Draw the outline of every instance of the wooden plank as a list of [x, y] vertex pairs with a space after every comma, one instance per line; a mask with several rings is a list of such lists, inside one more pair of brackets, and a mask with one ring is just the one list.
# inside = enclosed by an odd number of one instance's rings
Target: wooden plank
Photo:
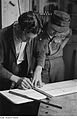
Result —
[[55, 83], [52, 83], [46, 84], [40, 89], [45, 91], [48, 90], [46, 91], [50, 90], [57, 89], [61, 88], [59, 89], [63, 88], [75, 86], [77, 86], [77, 79], [73, 79], [75, 80], [64, 81]]
[[55, 83], [47, 84], [42, 87], [41, 90], [49, 94], [49, 95], [56, 96], [68, 94], [72, 93], [77, 92], [77, 80], [69, 80], [71, 81], [66, 81]]
[[40, 106], [39, 110], [38, 115], [43, 116], [77, 116], [77, 79], [75, 80], [65, 81], [56, 83], [48, 84], [41, 88], [44, 90], [48, 93], [51, 92], [49, 93], [57, 97], [54, 98], [54, 97], [49, 100], [45, 100], [52, 104], [56, 104], [62, 106], [62, 109], [61, 110], [57, 108], [48, 106], [41, 103]]
[[73, 87], [75, 86], [71, 87], [60, 89], [55, 89], [53, 90], [47, 91], [45, 92], [53, 96], [59, 96], [69, 94], [77, 92], [77, 86]]
[[[13, 103], [15, 104], [19, 104], [31, 102], [34, 101], [32, 99], [24, 98], [24, 96], [25, 96], [39, 100], [44, 99], [47, 97], [45, 96], [44, 95], [40, 93], [35, 91], [36, 90], [30, 89], [24, 90], [16, 89], [12, 89], [10, 90], [0, 91], [0, 94], [7, 98], [9, 100]], [[14, 95], [14, 93], [17, 93], [19, 95]], [[11, 92], [13, 93], [10, 93]], [[20, 95], [22, 96], [19, 96]]]

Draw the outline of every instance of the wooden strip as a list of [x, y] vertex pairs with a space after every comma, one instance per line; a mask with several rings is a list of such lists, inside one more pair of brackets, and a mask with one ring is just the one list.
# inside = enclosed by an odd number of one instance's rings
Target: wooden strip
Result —
[[39, 90], [45, 91], [43, 92], [50, 94], [48, 95], [57, 96], [68, 94], [77, 92], [77, 80], [69, 80], [71, 81], [67, 81], [55, 83], [45, 85]]
[[62, 89], [68, 87], [70, 87], [77, 86], [77, 79], [73, 80], [67, 81], [65, 81], [54, 83], [50, 83], [45, 85], [40, 89], [43, 91], [45, 91], [57, 89]]
[[70, 87], [61, 89], [57, 89], [48, 91], [45, 92], [53, 96], [59, 96], [68, 94], [75, 93], [77, 92], [77, 86], [75, 87]]

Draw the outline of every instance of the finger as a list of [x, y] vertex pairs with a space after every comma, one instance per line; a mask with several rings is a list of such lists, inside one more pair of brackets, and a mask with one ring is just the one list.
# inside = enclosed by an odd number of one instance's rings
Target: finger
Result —
[[22, 85], [24, 89], [29, 89], [30, 87], [23, 82], [22, 83], [21, 87]]
[[30, 86], [33, 86], [31, 81], [29, 80], [31, 79], [25, 78], [23, 79], [26, 80]]
[[27, 82], [23, 81], [25, 86], [29, 88], [32, 88], [32, 86], [26, 81]]
[[39, 88], [43, 87], [43, 85], [40, 81], [38, 85]]
[[35, 78], [34, 77], [32, 83], [34, 86], [35, 80]]
[[40, 86], [44, 86], [43, 85], [41, 78], [40, 80], [39, 83], [40, 81]]
[[23, 80], [22, 84], [26, 87], [29, 88], [33, 87], [26, 81], [28, 80]]
[[42, 85], [45, 85], [44, 81], [43, 83], [42, 81]]
[[42, 79], [38, 80], [37, 85], [40, 89], [43, 85], [41, 80]]
[[23, 90], [28, 89], [24, 87], [23, 84], [19, 86], [18, 85], [18, 89], [22, 89]]
[[38, 81], [36, 79], [35, 83], [35, 87], [39, 86], [38, 85]]
[[25, 88], [29, 89], [30, 87], [27, 83], [23, 82], [22, 83], [22, 84]]
[[20, 87], [24, 90], [28, 89], [23, 85]]
[[31, 81], [29, 80], [31, 79], [28, 79], [26, 80], [31, 87], [33, 87], [33, 85]]

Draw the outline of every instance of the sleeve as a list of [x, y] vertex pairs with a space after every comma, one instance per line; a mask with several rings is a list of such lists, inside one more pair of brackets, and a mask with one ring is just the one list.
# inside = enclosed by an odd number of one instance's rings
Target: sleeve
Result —
[[69, 38], [69, 40], [72, 35], [72, 29], [69, 29], [69, 33], [67, 34], [66, 38]]
[[5, 69], [3, 65], [4, 65], [4, 44], [3, 46], [4, 42], [3, 44], [1, 34], [0, 32], [0, 76], [1, 78], [5, 78], [10, 79], [10, 78], [12, 75], [11, 71], [10, 73], [7, 69]]
[[42, 66], [40, 67], [44, 68], [45, 61], [47, 48], [47, 43], [48, 43], [47, 39], [46, 39], [41, 38], [37, 39], [36, 43], [37, 41], [35, 51], [36, 51], [35, 55], [36, 59], [36, 62], [37, 66]]

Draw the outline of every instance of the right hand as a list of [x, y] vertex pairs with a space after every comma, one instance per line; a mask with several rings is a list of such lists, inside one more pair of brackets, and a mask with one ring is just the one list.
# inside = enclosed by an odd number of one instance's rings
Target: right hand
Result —
[[42, 82], [41, 77], [42, 67], [41, 66], [37, 66], [34, 73], [32, 84], [36, 87], [42, 87]]

